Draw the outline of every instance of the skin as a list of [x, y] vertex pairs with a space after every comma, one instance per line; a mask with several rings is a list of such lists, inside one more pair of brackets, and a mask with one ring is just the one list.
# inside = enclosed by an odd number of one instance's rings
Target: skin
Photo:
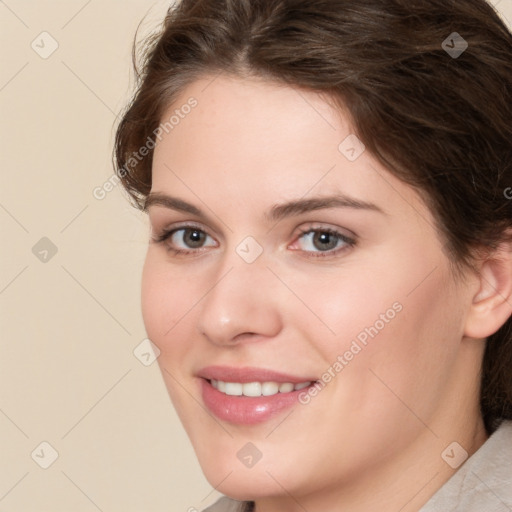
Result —
[[[487, 438], [478, 406], [479, 371], [486, 340], [505, 321], [511, 310], [495, 295], [499, 291], [506, 299], [510, 294], [510, 264], [483, 267], [482, 278], [468, 272], [464, 280], [456, 279], [429, 210], [414, 190], [394, 177], [366, 150], [352, 163], [337, 148], [352, 130], [348, 116], [317, 94], [258, 80], [221, 76], [194, 81], [169, 108], [163, 120], [193, 96], [199, 101], [197, 107], [157, 143], [154, 154], [152, 193], [170, 194], [203, 210], [205, 218], [156, 205], [147, 208], [153, 237], [189, 222], [207, 234], [203, 247], [189, 249], [193, 253], [177, 255], [170, 248], [187, 249], [181, 232], [163, 243], [150, 242], [143, 271], [142, 312], [148, 336], [160, 350], [159, 365], [173, 403], [193, 445], [206, 478], [219, 491], [234, 498], [255, 500], [257, 512], [312, 511], [417, 511], [455, 471], [441, 457], [443, 450], [455, 440], [471, 456]], [[204, 408], [197, 371], [208, 365], [253, 366], [319, 379], [365, 328], [371, 326], [397, 301], [403, 308], [307, 405], [299, 404], [265, 422], [247, 427], [213, 418]], [[287, 201], [330, 195], [337, 192], [377, 205], [382, 211], [335, 206], [297, 214], [272, 222], [263, 216], [273, 206]], [[339, 241], [340, 252], [324, 253], [299, 231], [330, 228], [356, 239], [354, 247]], [[246, 263], [234, 249], [248, 236], [252, 236], [264, 251], [253, 263]], [[261, 461], [248, 469], [237, 459], [237, 452], [250, 441], [262, 452]]]

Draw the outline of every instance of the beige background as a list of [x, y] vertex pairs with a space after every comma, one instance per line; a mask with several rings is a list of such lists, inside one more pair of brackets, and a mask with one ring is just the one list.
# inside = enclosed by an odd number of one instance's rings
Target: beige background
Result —
[[[145, 338], [139, 302], [141, 272], [147, 241], [146, 218], [131, 207], [118, 186], [99, 201], [92, 193], [112, 176], [111, 152], [116, 116], [127, 100], [132, 89], [131, 44], [138, 23], [144, 18], [141, 36], [156, 28], [163, 17], [170, 1], [130, 0], [0, 0], [1, 65], [0, 69], [1, 149], [0, 224], [1, 228], [0, 319], [1, 339], [0, 372], [0, 512], [86, 512], [185, 511], [200, 510], [219, 497], [202, 475], [191, 446], [173, 410], [156, 363], [146, 366], [132, 352]], [[512, 21], [512, 0], [493, 1], [506, 20]], [[47, 441], [59, 456], [46, 470], [39, 466], [51, 463], [51, 448], [40, 443]], [[44, 57], [58, 43], [55, 53]], [[58, 250], [53, 252], [44, 237]]]

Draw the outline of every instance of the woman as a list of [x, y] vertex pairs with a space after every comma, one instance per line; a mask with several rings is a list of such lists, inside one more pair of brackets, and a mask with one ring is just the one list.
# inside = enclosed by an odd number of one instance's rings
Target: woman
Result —
[[117, 172], [135, 205], [148, 213], [152, 231], [142, 279], [142, 312], [148, 335], [160, 351], [159, 364], [171, 398], [210, 484], [226, 495], [208, 511], [436, 511], [509, 511], [512, 506], [512, 245], [512, 206], [507, 190], [512, 183], [512, 36], [491, 6], [482, 1], [410, 0], [184, 0], [168, 12], [162, 32], [148, 41], [138, 90], [118, 127], [115, 151]]

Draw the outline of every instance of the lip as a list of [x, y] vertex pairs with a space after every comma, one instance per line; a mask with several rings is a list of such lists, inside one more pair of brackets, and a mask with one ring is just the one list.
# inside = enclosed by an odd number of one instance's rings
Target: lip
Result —
[[286, 393], [280, 393], [270, 396], [253, 397], [225, 395], [210, 384], [210, 379], [221, 380], [227, 382], [239, 382], [243, 383], [254, 382], [290, 382], [296, 384], [309, 381], [314, 385], [316, 378], [294, 376], [270, 370], [251, 367], [238, 368], [221, 366], [210, 366], [201, 370], [197, 375], [200, 381], [202, 398], [205, 405], [218, 419], [240, 425], [253, 425], [267, 421], [287, 409], [297, 404], [300, 393], [307, 392], [309, 387]]
[[248, 383], [253, 382], [265, 382], [290, 383], [297, 384], [310, 381], [315, 382], [319, 378], [310, 376], [296, 376], [261, 368], [253, 367], [246, 367], [208, 366], [197, 372], [197, 376], [208, 380], [216, 379], [226, 382]]

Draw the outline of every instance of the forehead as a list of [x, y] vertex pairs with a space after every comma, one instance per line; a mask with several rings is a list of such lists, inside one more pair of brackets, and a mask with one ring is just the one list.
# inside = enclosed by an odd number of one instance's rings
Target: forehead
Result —
[[216, 77], [199, 80], [187, 87], [163, 115], [162, 122], [171, 118], [184, 107], [189, 99], [194, 98], [198, 104], [171, 129], [165, 142], [158, 145], [160, 149], [164, 146], [180, 155], [186, 146], [188, 157], [201, 156], [203, 151], [216, 160], [251, 159], [255, 165], [285, 156], [289, 160], [306, 156], [307, 150], [316, 146], [322, 139], [324, 152], [330, 147], [331, 157], [336, 154], [340, 137], [351, 132], [344, 119], [316, 93], [257, 79], [244, 79], [221, 75]]
[[[395, 203], [397, 211], [410, 213], [412, 203], [422, 202], [412, 188], [398, 180], [367, 152], [355, 136], [347, 113], [334, 106], [318, 93], [260, 80], [239, 78], [220, 75], [199, 80], [187, 87], [166, 111], [162, 118], [162, 124], [174, 116], [172, 127], [157, 143], [153, 160], [153, 190], [180, 192], [191, 198], [191, 190], [199, 190], [213, 200], [214, 195], [226, 198], [235, 194], [247, 206], [263, 199], [273, 203], [281, 199], [294, 199], [314, 194], [343, 193], [377, 203]], [[414, 204], [416, 209], [424, 210], [424, 204]], [[189, 103], [196, 104], [193, 108], [183, 108]]]

